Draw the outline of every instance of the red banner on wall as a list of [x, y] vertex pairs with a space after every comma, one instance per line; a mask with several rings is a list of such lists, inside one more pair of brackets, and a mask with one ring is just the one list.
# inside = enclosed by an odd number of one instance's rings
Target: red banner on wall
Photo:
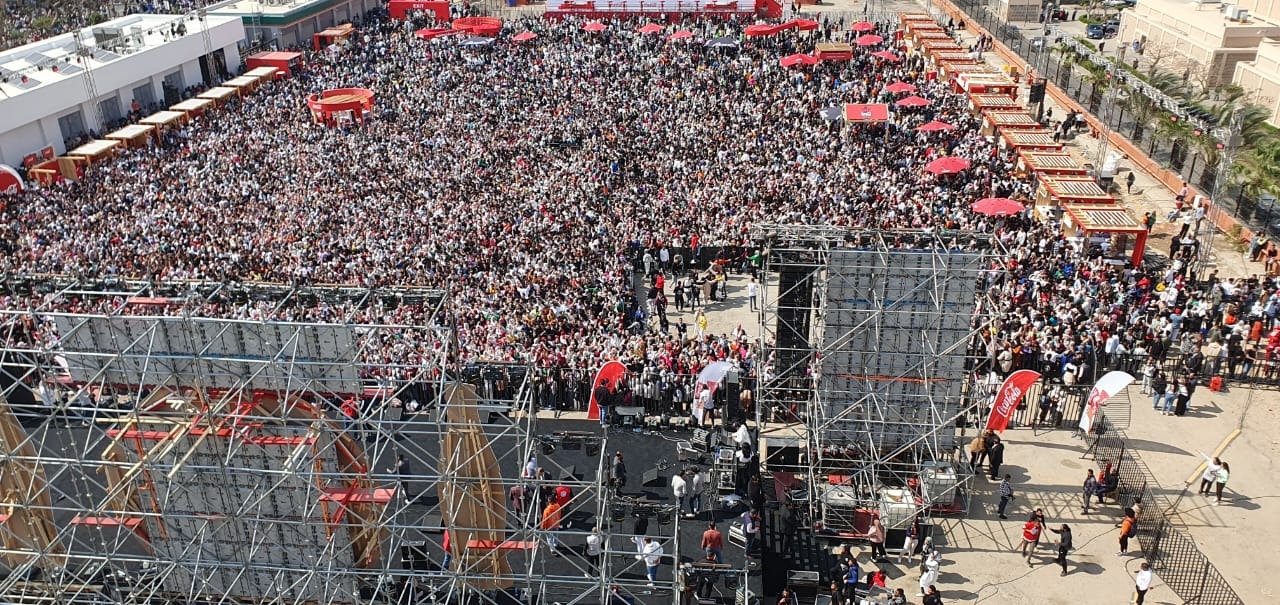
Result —
[[1031, 386], [1041, 377], [1040, 373], [1030, 370], [1019, 370], [1014, 372], [1006, 379], [997, 392], [993, 401], [991, 413], [985, 429], [1001, 432], [1005, 431], [1013, 414]]

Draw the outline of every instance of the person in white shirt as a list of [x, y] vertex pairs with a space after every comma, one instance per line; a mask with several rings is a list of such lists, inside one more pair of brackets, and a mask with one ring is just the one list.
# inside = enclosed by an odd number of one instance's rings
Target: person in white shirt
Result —
[[1145, 561], [1141, 563], [1140, 571], [1136, 572], [1135, 583], [1136, 598], [1133, 603], [1136, 605], [1141, 605], [1144, 603], [1145, 595], [1152, 587], [1153, 577], [1149, 563]]
[[646, 575], [648, 579], [648, 587], [653, 588], [657, 578], [658, 567], [664, 553], [663, 548], [660, 544], [648, 537], [636, 537], [635, 540], [639, 554], [636, 559], [643, 561], [646, 567]]
[[745, 423], [739, 423], [738, 427], [733, 435], [733, 440], [736, 446], [747, 445], [751, 445], [751, 433]]
[[705, 488], [705, 477], [697, 466], [692, 466], [687, 470], [688, 484], [688, 494], [691, 513], [686, 517], [695, 517], [701, 510], [702, 498], [702, 494]]
[[747, 290], [750, 308], [751, 311], [756, 311], [757, 309], [758, 284], [756, 283], [755, 278], [751, 278], [751, 279], [747, 286]]
[[591, 572], [584, 572], [584, 576], [588, 577], [592, 577], [592, 572], [598, 572], [604, 551], [603, 538], [599, 531], [599, 527], [593, 527], [586, 539], [586, 547], [585, 552]]
[[672, 491], [676, 501], [677, 509], [682, 512], [685, 510], [685, 502], [688, 494], [687, 487], [687, 483], [684, 476], [686, 472], [682, 470], [672, 476], [671, 483]]

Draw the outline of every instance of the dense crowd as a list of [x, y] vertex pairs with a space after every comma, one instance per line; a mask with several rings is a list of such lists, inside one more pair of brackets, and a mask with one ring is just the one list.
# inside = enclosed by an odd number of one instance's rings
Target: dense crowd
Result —
[[[751, 227], [759, 222], [837, 225], [858, 228], [994, 233], [1012, 251], [1007, 266], [991, 268], [989, 282], [999, 320], [984, 342], [998, 370], [1036, 366], [1059, 378], [1104, 353], [1132, 352], [1189, 334], [1230, 347], [1248, 315], [1273, 324], [1277, 305], [1271, 284], [1197, 279], [1188, 272], [1198, 251], [1192, 233], [1168, 269], [1140, 271], [1107, 262], [1096, 245], [1067, 239], [1057, 224], [1024, 217], [990, 218], [968, 209], [981, 196], [1027, 197], [1033, 183], [1014, 175], [1014, 158], [982, 134], [964, 99], [927, 74], [924, 58], [897, 50], [899, 62], [870, 56], [878, 47], [855, 47], [854, 60], [794, 69], [779, 66], [779, 57], [810, 50], [813, 41], [849, 39], [848, 23], [826, 22], [818, 32], [743, 39], [740, 49], [708, 49], [703, 41], [740, 32], [741, 23], [713, 21], [684, 24], [696, 36], [680, 43], [636, 32], [637, 22], [611, 22], [604, 33], [585, 32], [581, 22], [532, 20], [509, 23], [494, 46], [471, 47], [452, 37], [421, 41], [403, 24], [373, 19], [348, 43], [309, 56], [307, 70], [272, 83], [222, 112], [165, 134], [164, 143], [91, 168], [83, 179], [10, 199], [0, 222], [0, 272], [139, 279], [418, 286], [449, 289], [459, 324], [460, 351], [467, 360], [531, 362], [541, 367], [539, 398], [550, 407], [575, 407], [586, 400], [585, 371], [607, 358], [633, 365], [635, 396], [664, 404], [691, 397], [689, 377], [713, 360], [732, 358], [752, 377], [765, 372], [755, 339], [666, 321], [664, 309], [682, 270], [704, 270], [716, 260], [759, 258]], [[163, 311], [242, 318], [414, 323], [425, 309], [216, 303], [201, 299]], [[309, 92], [362, 85], [378, 92], [377, 108], [367, 122], [330, 128], [315, 124], [301, 101]], [[931, 106], [896, 110], [885, 125], [847, 125], [824, 118], [822, 109], [850, 102], [892, 102], [885, 85], [911, 82]], [[80, 311], [136, 312], [118, 298], [59, 300], [20, 294], [1, 301], [7, 309], [43, 304]], [[933, 176], [923, 166], [945, 154], [969, 158], [973, 166], [960, 175]], [[955, 129], [925, 133], [915, 128], [935, 119]], [[528, 44], [509, 40], [521, 30], [539, 34]], [[1234, 312], [1230, 330], [1215, 329]]]

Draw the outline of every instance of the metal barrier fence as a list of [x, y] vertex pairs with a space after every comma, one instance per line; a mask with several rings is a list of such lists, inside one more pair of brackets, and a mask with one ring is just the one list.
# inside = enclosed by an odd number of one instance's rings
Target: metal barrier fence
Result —
[[1243, 601], [1204, 553], [1200, 551], [1193, 538], [1177, 526], [1175, 512], [1166, 498], [1152, 487], [1158, 487], [1134, 451], [1127, 449], [1123, 432], [1113, 427], [1103, 413], [1095, 424], [1097, 429], [1086, 455], [1091, 454], [1099, 466], [1112, 465], [1112, 472], [1118, 473], [1120, 481], [1115, 498], [1120, 506], [1128, 510], [1141, 498], [1141, 512], [1137, 520], [1136, 539], [1153, 570], [1167, 586], [1185, 602], [1201, 605], [1243, 605]]

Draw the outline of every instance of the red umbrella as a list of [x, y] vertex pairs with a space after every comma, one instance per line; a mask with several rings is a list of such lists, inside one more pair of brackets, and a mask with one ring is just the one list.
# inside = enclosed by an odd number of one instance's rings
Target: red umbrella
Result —
[[524, 32], [514, 36], [512, 40], [516, 42], [522, 42], [526, 41], [531, 40], [537, 37], [537, 34], [530, 32]]
[[961, 172], [970, 166], [970, 160], [961, 157], [953, 156], [948, 156], [933, 161], [926, 165], [925, 170], [936, 175], [953, 174]]
[[594, 21], [588, 23], [583, 26], [583, 31], [594, 32], [598, 32], [603, 31], [607, 29], [606, 25], [598, 21]]
[[949, 130], [956, 128], [952, 125], [944, 122], [934, 120], [919, 127], [915, 130], [923, 132], [929, 132]]
[[807, 19], [796, 19], [791, 22], [801, 31], [809, 31], [816, 30], [819, 26], [819, 22]]
[[1021, 203], [1015, 200], [1006, 198], [984, 198], [972, 204], [971, 209], [977, 213], [989, 216], [1006, 216], [1016, 214], [1025, 210], [1025, 206]]
[[902, 107], [922, 107], [931, 105], [930, 101], [921, 97], [914, 95], [896, 101], [896, 105]]
[[872, 56], [885, 60], [889, 62], [898, 62], [902, 59], [896, 54], [891, 51], [879, 51], [871, 53]]
[[783, 58], [780, 60], [780, 64], [785, 67], [791, 67], [797, 65], [812, 65], [817, 63], [817, 58], [810, 55], [802, 54], [794, 54]]
[[871, 34], [860, 36], [856, 39], [857, 46], [869, 46], [881, 43], [884, 39], [882, 36]]
[[914, 85], [904, 82], [898, 81], [885, 86], [885, 91], [896, 94], [910, 92], [914, 92], [918, 89]]
[[645, 34], [652, 34], [661, 32], [663, 28], [656, 24], [648, 24], [643, 26], [638, 29], [639, 32]]
[[766, 36], [776, 34], [778, 30], [777, 26], [765, 24], [754, 24], [745, 28], [744, 33], [747, 36], [753, 37], [758, 36]]
[[680, 30], [670, 35], [667, 39], [671, 41], [685, 39], [693, 37], [694, 35], [693, 33], [687, 30]]
[[857, 32], [866, 32], [873, 31], [875, 28], [874, 24], [864, 21], [860, 21], [855, 23], [851, 26], [851, 30]]

